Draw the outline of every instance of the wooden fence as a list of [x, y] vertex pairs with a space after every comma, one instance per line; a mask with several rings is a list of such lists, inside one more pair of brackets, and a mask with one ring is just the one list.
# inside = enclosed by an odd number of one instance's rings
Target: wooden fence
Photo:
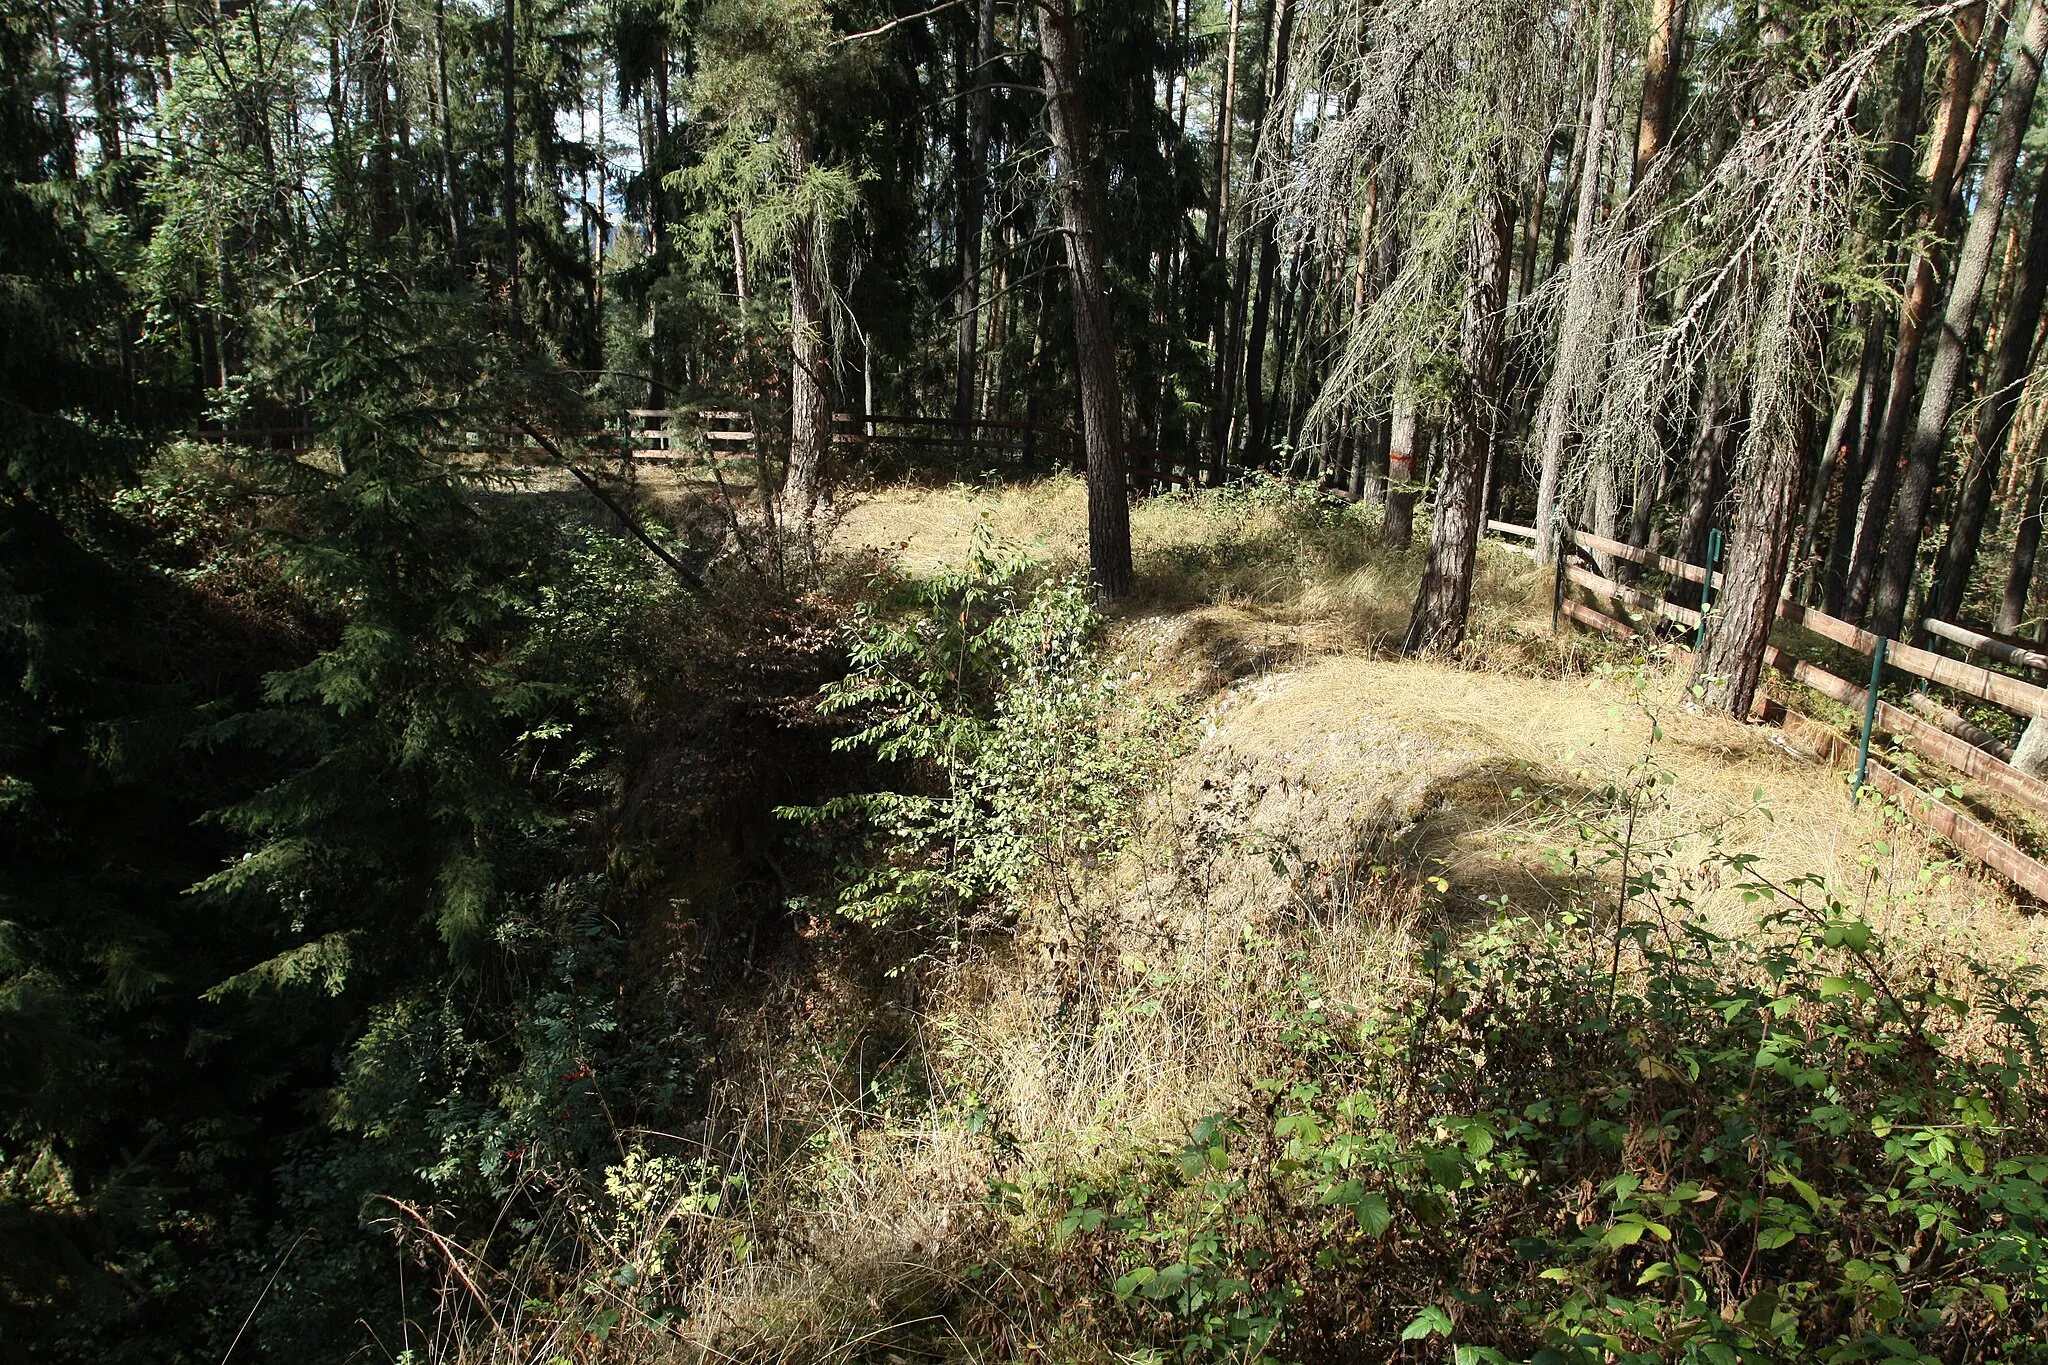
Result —
[[[1987, 826], [1924, 791], [1867, 752], [1872, 734], [1885, 734], [2035, 814], [2048, 817], [2048, 783], [2019, 770], [1977, 741], [1990, 738], [1952, 714], [1946, 727], [1884, 701], [1873, 692], [1886, 666], [1999, 706], [2025, 718], [2048, 717], [2048, 688], [1902, 642], [1881, 638], [1824, 613], [1781, 600], [1777, 612], [1780, 620], [1871, 660], [1871, 685], [1862, 686], [1776, 646], [1767, 648], [1767, 665], [1864, 717], [1862, 733], [1854, 744], [1793, 711], [1776, 707], [1788, 732], [1833, 765], [1849, 768], [1859, 784], [1896, 799], [1910, 818], [2037, 898], [2048, 902], [2048, 867]], [[1699, 633], [1702, 612], [1598, 573], [1564, 554], [1558, 558], [1557, 617], [1625, 639], [1636, 639], [1662, 620]], [[1717, 591], [1723, 576], [1704, 569], [1589, 533], [1569, 531], [1569, 550], [1629, 562]], [[2048, 655], [2018, 642], [1929, 619], [1926, 632], [2002, 662], [2048, 672]], [[1492, 520], [1486, 526], [1498, 534], [1534, 542], [1533, 528]], [[1568, 585], [1606, 599], [1608, 611], [1572, 598]], [[1758, 717], [1767, 719], [1773, 707], [1759, 695]], [[1623, 620], [1629, 610], [1651, 619]]]
[[[832, 415], [832, 442], [868, 449], [879, 445], [1014, 455], [1027, 463], [1041, 461], [1077, 471], [1086, 468], [1082, 436], [1070, 429], [1002, 419], [954, 419], [892, 414], [837, 412]], [[737, 408], [711, 409], [627, 409], [620, 429], [583, 433], [586, 441], [617, 444], [628, 460], [654, 463], [694, 461], [707, 456], [750, 456], [756, 449], [756, 434], [753, 414]], [[1201, 483], [1201, 466], [1194, 459], [1180, 461], [1138, 443], [1126, 445], [1127, 483], [1137, 494]], [[200, 427], [193, 435], [202, 441], [281, 450], [303, 450], [315, 444], [315, 429], [302, 424], [242, 428]], [[528, 437], [517, 427], [460, 433], [449, 448], [478, 454], [528, 449]]]
[[[1001, 419], [957, 419], [895, 414], [836, 412], [832, 417], [834, 443], [861, 447], [890, 446], [1013, 454], [1027, 462], [1038, 460], [1077, 470], [1085, 467], [1085, 450], [1080, 434], [1070, 429]], [[693, 459], [699, 454], [738, 454], [753, 450], [756, 438], [751, 415], [739, 410], [701, 410], [629, 409], [624, 443], [632, 459]], [[1180, 462], [1142, 445], [1126, 445], [1127, 483], [1138, 493], [1174, 486], [1191, 487], [1199, 483], [1200, 469], [1193, 461]]]

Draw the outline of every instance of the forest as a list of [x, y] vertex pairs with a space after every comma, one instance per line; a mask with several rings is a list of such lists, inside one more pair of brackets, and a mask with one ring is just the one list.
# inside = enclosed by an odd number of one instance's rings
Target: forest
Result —
[[0, 0], [0, 1358], [33, 1362], [1247, 1361], [2048, 1361], [2048, 867], [2048, 594], [2043, 588], [2048, 0]]

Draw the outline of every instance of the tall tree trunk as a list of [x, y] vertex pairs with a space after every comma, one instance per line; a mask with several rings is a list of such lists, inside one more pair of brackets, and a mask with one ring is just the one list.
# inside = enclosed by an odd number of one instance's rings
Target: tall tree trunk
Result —
[[519, 190], [519, 167], [517, 155], [516, 102], [516, 42], [517, 0], [502, 0], [501, 42], [503, 144], [502, 149], [502, 211], [505, 239], [505, 263], [508, 317], [512, 333], [516, 338], [521, 332], [520, 282], [520, 236], [518, 226]]
[[[1858, 370], [1850, 376], [1835, 406], [1823, 442], [1814, 477], [1809, 486], [1807, 504], [1792, 562], [1794, 581], [1810, 588], [1818, 575], [1812, 559], [1812, 549], [1829, 491], [1839, 471], [1848, 463], [1847, 452], [1861, 442], [1855, 422], [1861, 406], [1863, 370], [1860, 361]], [[1859, 312], [1868, 312], [1867, 307], [1859, 305]]]
[[[1821, 586], [1821, 600], [1824, 612], [1841, 615], [1856, 527], [1860, 495], [1877, 442], [1885, 395], [1887, 319], [1873, 309], [1865, 327], [1857, 384], [1857, 408], [1853, 423], [1856, 438], [1843, 451], [1834, 520]], [[1815, 498], [1824, 496], [1826, 490], [1818, 490]]]
[[[1358, 250], [1353, 273], [1350, 327], [1354, 332], [1360, 327], [1373, 278], [1373, 266], [1377, 256], [1376, 243], [1381, 174], [1376, 167], [1367, 182], [1365, 205], [1361, 211]], [[1350, 456], [1347, 492], [1354, 502], [1367, 500], [1367, 478], [1372, 442], [1371, 434], [1365, 431], [1363, 416], [1355, 411], [1347, 415], [1346, 422]], [[1376, 496], [1369, 500], [1376, 506], [1379, 500]]]
[[1361, 500], [1369, 506], [1383, 507], [1386, 500], [1386, 489], [1391, 460], [1392, 422], [1390, 416], [1380, 415], [1369, 419], [1369, 423], [1361, 433], [1356, 478]]
[[989, 139], [990, 98], [987, 71], [994, 49], [995, 0], [975, 0], [976, 23], [967, 78], [973, 91], [966, 101], [966, 153], [963, 166], [956, 166], [958, 198], [957, 250], [960, 274], [955, 346], [955, 421], [966, 423], [976, 416], [977, 353], [980, 330], [982, 242]]
[[[1865, 492], [1874, 476], [1877, 450], [1881, 444], [1888, 395], [1887, 343], [1889, 331], [1884, 319], [1874, 314], [1867, 323], [1859, 375], [1860, 394], [1856, 422], [1859, 438], [1845, 460], [1821, 597], [1826, 613], [1844, 615]], [[1914, 146], [1919, 130], [1927, 52], [1925, 29], [1916, 29], [1900, 52], [1897, 63], [1892, 127], [1881, 170], [1880, 212], [1874, 235], [1878, 240], [1896, 242], [1912, 204]], [[1886, 273], [1895, 277], [1899, 267], [1896, 262]]]
[[[447, 228], [453, 257], [460, 264], [464, 255], [464, 209], [460, 175], [454, 147], [446, 30], [446, 0], [435, 0], [435, 50], [437, 99]], [[602, 136], [602, 105], [600, 101], [600, 132]]]
[[[1694, 680], [1708, 704], [1740, 718], [1748, 717], [1759, 683], [1796, 530], [1805, 457], [1814, 413], [1800, 397], [1795, 379], [1773, 376], [1776, 392], [1753, 398], [1743, 465], [1754, 475], [1745, 482], [1737, 511], [1722, 589], [1716, 596], [1714, 618], [1705, 649], [1696, 658]], [[1775, 326], [1790, 326], [1796, 345], [1816, 363], [1820, 358], [1824, 311], [1811, 302], [1817, 290], [1809, 278], [1786, 282], [1787, 311]]]
[[[814, 214], [800, 213], [793, 218], [789, 231], [792, 360], [790, 374], [791, 432], [788, 465], [783, 486], [781, 512], [785, 524], [808, 529], [824, 490], [825, 466], [830, 440], [831, 406], [829, 395], [830, 368], [820, 227]], [[808, 129], [794, 129], [785, 134], [792, 179], [800, 182], [812, 169]]]
[[2030, 217], [2026, 244], [1977, 428], [1976, 457], [1969, 472], [1965, 492], [1943, 552], [1932, 614], [1939, 619], [1954, 621], [1960, 612], [1999, 473], [2002, 454], [2012, 433], [2013, 422], [2027, 379], [2045, 291], [2048, 287], [2048, 175], [2037, 182]]
[[[1680, 51], [1687, 21], [1687, 0], [1653, 0], [1644, 58], [1642, 90], [1626, 211], [1631, 222], [1637, 221], [1645, 206], [1637, 202], [1647, 194], [1645, 184], [1669, 139], [1678, 96], [1681, 67]], [[1647, 243], [1628, 252], [1620, 325], [1631, 338], [1645, 327], [1650, 288], [1651, 258]], [[1661, 439], [1653, 460], [1637, 469], [1632, 496], [1633, 515], [1628, 542], [1642, 549], [1648, 543], [1658, 488], [1664, 480], [1665, 460]], [[1636, 566], [1623, 559], [1614, 566], [1616, 576], [1626, 581], [1635, 578]]]
[[[1977, 48], [1976, 79], [1965, 117], [1963, 132], [1958, 144], [1957, 165], [1964, 168], [1970, 165], [1976, 149], [1984, 115], [1988, 110], [2001, 73], [2003, 51], [2009, 21], [2016, 6], [2010, 2], [1988, 5]], [[1959, 179], [1952, 192], [1960, 194], [1962, 184]]]
[[1642, 94], [1638, 118], [1637, 141], [1631, 179], [1631, 192], [1640, 187], [1655, 160], [1668, 143], [1676, 107], [1682, 68], [1681, 48], [1687, 24], [1688, 0], [1652, 0], [1644, 62]]
[[[1724, 493], [1730, 457], [1735, 447], [1740, 399], [1739, 391], [1724, 377], [1716, 373], [1708, 379], [1701, 421], [1692, 444], [1686, 498], [1679, 525], [1675, 555], [1685, 562], [1705, 567], [1713, 515]], [[1697, 607], [1700, 599], [1699, 586], [1684, 580], [1672, 585], [1671, 598], [1683, 605]]]
[[1414, 390], [1405, 383], [1396, 390], [1389, 424], [1384, 481], [1386, 489], [1381, 543], [1390, 550], [1405, 551], [1411, 543], [1418, 468], [1427, 470], [1427, 430], [1421, 425]]
[[2016, 633], [2026, 618], [2042, 531], [2044, 469], [2036, 450], [2031, 461], [2031, 470], [2021, 514], [2016, 527], [2015, 542], [2002, 602], [1994, 628], [2003, 633]]
[[[1218, 175], [1212, 245], [1225, 269], [1229, 285], [1223, 300], [1224, 318], [1217, 332], [1221, 343], [1216, 352], [1211, 419], [1211, 483], [1218, 486], [1227, 478], [1235, 428], [1234, 422], [1252, 259], [1240, 243], [1232, 259], [1229, 225], [1231, 146], [1227, 141], [1219, 149]], [[1233, 19], [1226, 73], [1228, 96], [1219, 116], [1223, 121], [1225, 138], [1233, 134], [1236, 121], [1238, 10], [1237, 0], [1233, 0]], [[1261, 28], [1258, 62], [1264, 64], [1270, 49], [1275, 11], [1269, 2]], [[1254, 124], [1251, 162], [1257, 165], [1263, 121]]]
[[1533, 291], [1536, 275], [1536, 262], [1539, 251], [1552, 169], [1560, 152], [1569, 146], [1569, 133], [1560, 129], [1554, 131], [1540, 168], [1530, 211], [1524, 219], [1519, 282], [1517, 297], [1525, 298]]
[[1129, 526], [1129, 511], [1114, 338], [1109, 318], [1109, 286], [1104, 261], [1088, 130], [1079, 90], [1080, 49], [1071, 0], [1037, 0], [1051, 139], [1057, 160], [1055, 190], [1062, 214], [1071, 282], [1087, 463], [1091, 576], [1097, 593], [1107, 601], [1129, 593], [1133, 580]]
[[2048, 4], [2037, 0], [2030, 12], [2000, 108], [1998, 122], [1978, 189], [1977, 203], [1964, 237], [1913, 436], [1875, 603], [1872, 629], [1876, 634], [1896, 637], [1901, 629], [1927, 513], [1951, 415], [1967, 376], [1969, 333], [1997, 247], [2003, 212], [2032, 110], [2044, 58], [2048, 53]]
[[[1266, 346], [1279, 259], [1275, 217], [1270, 211], [1261, 211], [1257, 223], [1258, 269], [1249, 340], [1243, 362], [1243, 383], [1248, 401], [1247, 462], [1262, 463], [1268, 457], [1271, 437], [1265, 383]], [[1269, 123], [1272, 109], [1286, 98], [1289, 60], [1295, 12], [1294, 0], [1274, 0], [1276, 12], [1274, 41], [1261, 106], [1261, 120]], [[1252, 170], [1251, 192], [1255, 197], [1266, 178], [1266, 167], [1276, 159], [1285, 160], [1292, 146], [1269, 147], [1269, 139], [1261, 137]]]
[[1981, 29], [1982, 5], [1963, 11], [1958, 18], [1959, 32], [1952, 45], [1943, 104], [1930, 140], [1922, 178], [1927, 182], [1926, 248], [1916, 253], [1909, 269], [1880, 430], [1859, 507], [1857, 529], [1843, 596], [1843, 612], [1860, 620], [1868, 604], [1897, 487], [1900, 460], [1926, 322], [1933, 312], [1938, 254], [1947, 237], [1957, 156], [1975, 76], [1975, 43]]
[[1226, 244], [1225, 225], [1229, 208], [1229, 183], [1234, 135], [1241, 0], [1230, 0], [1227, 25], [1227, 36], [1222, 88], [1216, 111], [1216, 158], [1208, 216], [1205, 228], [1205, 242], [1211, 256], [1217, 256]]
[[[1498, 404], [1511, 237], [1505, 192], [1499, 186], [1499, 165], [1488, 167], [1490, 183], [1479, 197], [1471, 229], [1466, 290], [1460, 325], [1460, 352], [1465, 384], [1454, 401], [1436, 499], [1428, 559], [1404, 643], [1404, 653], [1437, 654], [1455, 650], [1465, 638], [1477, 545], [1482, 524], [1481, 485], [1496, 424], [1492, 416]], [[1497, 151], [1488, 158], [1497, 164]]]
[[1573, 407], [1577, 401], [1576, 380], [1580, 350], [1587, 345], [1594, 294], [1597, 287], [1587, 260], [1599, 197], [1600, 167], [1612, 96], [1615, 41], [1612, 0], [1602, 0], [1598, 21], [1601, 32], [1594, 85], [1581, 141], [1582, 172], [1577, 194], [1564, 316], [1551, 384], [1545, 398], [1536, 513], [1536, 547], [1542, 562], [1549, 562], [1555, 551], [1555, 513]]
[[113, 43], [108, 33], [112, 20], [112, 0], [102, 15], [92, 0], [83, 0], [80, 10], [79, 46], [84, 57], [94, 111], [94, 135], [98, 142], [102, 165], [110, 165], [123, 156], [123, 100], [117, 76]]
[[1705, 688], [1707, 703], [1738, 717], [1748, 716], [1760, 678], [1795, 527], [1809, 414], [1800, 410], [1806, 421], [1794, 420], [1774, 433], [1752, 432], [1752, 439], [1768, 440], [1767, 448], [1752, 457], [1760, 466], [1758, 479], [1744, 493], [1737, 516], [1723, 590], [1716, 602], [1715, 625], [1695, 667], [1695, 683]]

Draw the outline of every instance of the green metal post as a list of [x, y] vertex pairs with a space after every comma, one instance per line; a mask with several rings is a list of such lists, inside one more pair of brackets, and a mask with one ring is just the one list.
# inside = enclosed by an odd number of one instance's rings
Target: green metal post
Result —
[[1872, 658], [1872, 666], [1852, 787], [1858, 793], [1864, 788], [1869, 756], [1870, 742], [1879, 703], [1879, 690], [1889, 642], [1885, 637], [1878, 637]]
[[1704, 652], [1715, 569], [1722, 552], [1723, 534], [1719, 529], [1710, 529], [1705, 570], [1701, 586], [1700, 603], [1700, 623], [1696, 637], [1695, 652]]

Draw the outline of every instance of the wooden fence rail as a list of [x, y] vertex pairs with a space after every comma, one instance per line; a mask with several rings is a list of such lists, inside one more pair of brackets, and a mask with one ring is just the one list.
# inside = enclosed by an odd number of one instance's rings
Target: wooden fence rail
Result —
[[[1767, 665], [1867, 718], [1872, 731], [1885, 733], [2034, 813], [2048, 815], [2048, 785], [1956, 733], [1880, 699], [1870, 706], [1869, 689], [1772, 645], [1766, 655]], [[1911, 819], [2038, 898], [2048, 902], [2048, 867], [1991, 829], [1933, 797], [1878, 760], [1865, 760], [1862, 780], [1874, 789], [1897, 800]], [[2029, 717], [2048, 716], [2048, 689], [1896, 641], [1885, 640], [1885, 662], [1905, 673], [1947, 686]], [[1566, 559], [1561, 565], [1559, 615], [1621, 639], [1639, 638], [1637, 627], [1562, 593], [1566, 583], [1638, 612], [1697, 630], [1701, 612], [1587, 569]], [[1836, 618], [1785, 600], [1777, 615], [1788, 623], [1869, 658], [1878, 649], [1880, 638]], [[1928, 633], [2010, 665], [2048, 670], [2048, 654], [1948, 623], [1929, 620]], [[1588, 533], [1568, 531], [1573, 547], [1638, 563], [1696, 584], [1706, 579], [1703, 569]], [[1831, 763], [1855, 769], [1858, 746], [1788, 710], [1787, 731], [1797, 728]], [[1489, 520], [1487, 529], [1533, 543], [1534, 528]]]
[[2048, 655], [2034, 648], [2017, 645], [2004, 638], [1975, 631], [1950, 623], [1928, 618], [1922, 624], [1929, 635], [1947, 640], [2007, 664], [2040, 672], [2048, 672]]
[[[1580, 548], [1639, 564], [1694, 583], [1704, 583], [1706, 575], [1704, 568], [1587, 532], [1571, 530], [1572, 541]], [[1486, 528], [1502, 534], [1528, 539], [1533, 542], [1536, 536], [1535, 528], [1497, 520], [1488, 520]], [[1717, 570], [1713, 576], [1714, 587], [1718, 590], [1725, 576]]]

